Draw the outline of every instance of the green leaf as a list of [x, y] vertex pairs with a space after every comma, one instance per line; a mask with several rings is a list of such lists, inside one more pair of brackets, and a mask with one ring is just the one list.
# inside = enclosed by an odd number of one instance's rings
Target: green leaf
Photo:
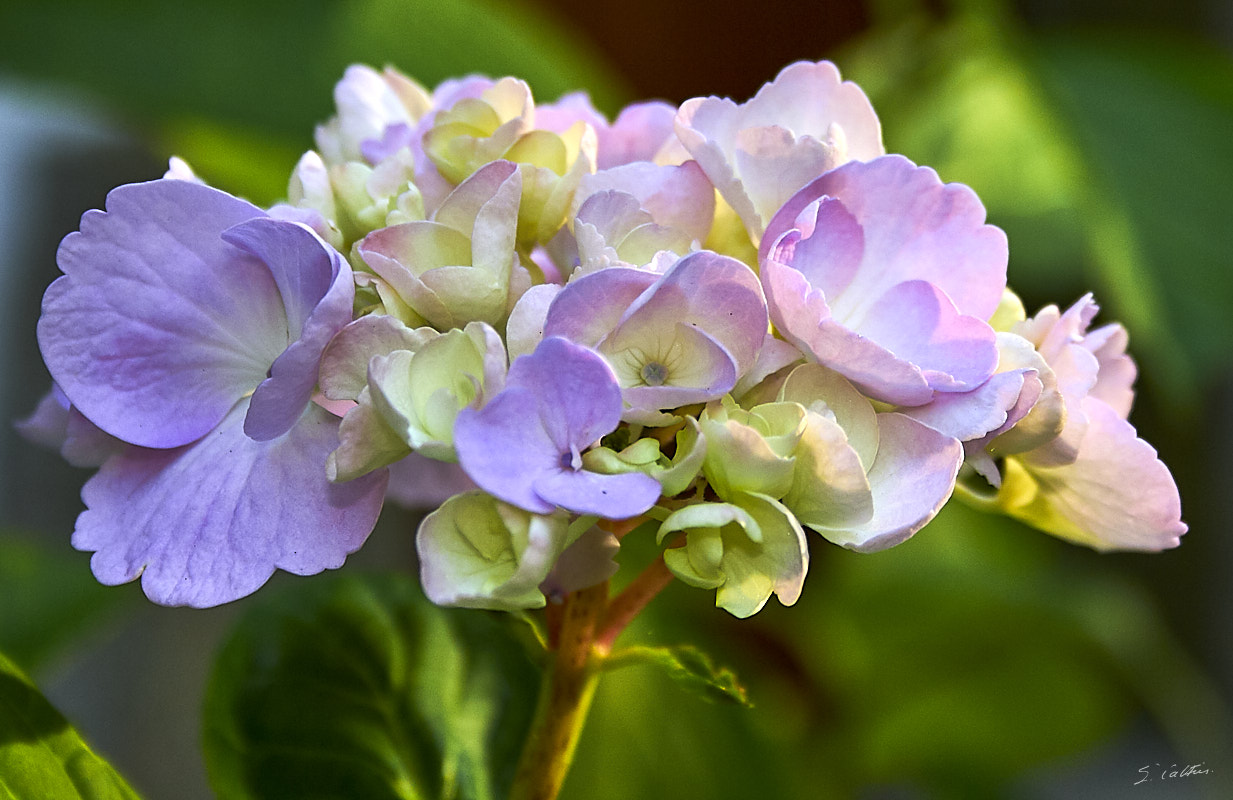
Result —
[[686, 688], [707, 700], [733, 703], [747, 707], [752, 707], [745, 688], [731, 669], [717, 666], [707, 653], [692, 645], [671, 646], [634, 646], [618, 649], [603, 664], [603, 670], [608, 671], [631, 665], [646, 664], [660, 668]]
[[88, 555], [70, 551], [66, 539], [61, 547], [54, 547], [8, 533], [0, 534], [0, 595], [4, 600], [0, 605], [0, 648], [28, 670], [39, 667], [75, 640], [97, 628], [98, 624], [132, 601], [131, 593], [119, 592], [100, 585], [91, 575]]
[[506, 796], [533, 712], [539, 672], [504, 616], [465, 610], [444, 610], [428, 604], [416, 582], [401, 576], [361, 578], [353, 575], [317, 579], [266, 601], [244, 618], [220, 655], [206, 697], [204, 743], [212, 785], [221, 798], [452, 798], [484, 800]]
[[12, 661], [0, 653], [0, 796], [7, 800], [121, 800], [139, 797], [106, 761], [93, 752], [66, 720], [48, 701]]

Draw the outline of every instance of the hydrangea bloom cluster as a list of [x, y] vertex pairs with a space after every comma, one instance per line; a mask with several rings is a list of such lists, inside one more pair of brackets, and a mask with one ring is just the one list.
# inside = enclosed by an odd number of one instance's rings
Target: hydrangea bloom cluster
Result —
[[179, 160], [163, 179], [117, 188], [59, 248], [60, 277], [47, 290], [37, 336], [56, 387], [24, 427], [79, 464], [96, 465], [72, 541], [108, 585], [140, 578], [146, 594], [159, 604], [211, 606], [252, 593], [278, 568], [303, 575], [338, 566], [365, 541], [386, 498], [433, 508], [416, 534], [425, 591], [439, 604], [518, 610], [605, 580], [615, 569], [616, 531], [657, 537], [670, 572], [740, 618], [756, 613], [773, 594], [788, 605], [801, 593], [812, 535], [863, 553], [899, 545], [929, 522], [955, 491], [1063, 537], [1100, 549], [1155, 550], [1175, 546], [1186, 529], [1172, 475], [1127, 421], [1135, 372], [1120, 325], [1089, 329], [1097, 309], [1090, 297], [1028, 317], [1006, 282], [1008, 243], [972, 191], [883, 148], [879, 121], [863, 92], [828, 62], [791, 64], [745, 104], [717, 98], [633, 104], [610, 122], [580, 93], [537, 107], [526, 84], [514, 78], [449, 80], [430, 93], [399, 72], [352, 66], [335, 89], [337, 111], [292, 172], [286, 202], [264, 210], [204, 184]]

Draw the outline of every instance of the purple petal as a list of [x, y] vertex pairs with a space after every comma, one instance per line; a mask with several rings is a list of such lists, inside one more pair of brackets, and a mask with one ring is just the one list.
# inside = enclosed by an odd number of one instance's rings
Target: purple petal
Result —
[[810, 284], [829, 298], [838, 296], [853, 280], [861, 263], [864, 252], [864, 233], [859, 223], [840, 201], [830, 198], [824, 198], [806, 207], [796, 222], [800, 230], [791, 230], [781, 236], [769, 254], [769, 258], [783, 264], [789, 264], [804, 275]]
[[596, 127], [598, 142], [597, 163], [598, 169], [605, 170], [615, 166], [640, 161], [653, 161], [663, 145], [674, 137], [673, 126], [677, 108], [660, 101], [654, 101], [630, 105], [623, 109], [611, 126]]
[[260, 259], [267, 265], [279, 289], [287, 322], [287, 334], [291, 343], [272, 364], [269, 376], [254, 390], [244, 427], [246, 434], [259, 441], [267, 441], [283, 434], [299, 419], [315, 388], [321, 356], [330, 339], [351, 320], [354, 301], [354, 286], [350, 267], [344, 258], [306, 227], [294, 223], [270, 219], [257, 219], [229, 229], [222, 235], [225, 240]]
[[109, 193], [106, 212], [92, 211], [83, 216], [80, 231], [65, 237], [57, 257], [64, 274], [47, 289], [38, 328], [39, 343], [50, 372], [76, 408], [105, 431], [125, 441], [145, 447], [174, 447], [193, 441], [214, 428], [240, 398], [257, 386], [289, 341], [277, 285], [264, 263], [221, 239], [222, 231], [265, 214], [253, 205], [202, 185], [176, 179], [122, 186]]
[[59, 386], [53, 383], [51, 388], [40, 400], [34, 411], [30, 415], [15, 422], [14, 427], [23, 438], [51, 450], [59, 450], [65, 441], [71, 405]]
[[585, 176], [575, 194], [575, 210], [573, 214], [577, 223], [586, 223], [593, 226], [608, 244], [614, 244], [627, 236], [637, 227], [655, 222], [650, 213], [643, 209], [637, 197], [627, 191], [612, 189], [588, 189], [592, 176]]
[[366, 139], [360, 142], [360, 152], [365, 161], [371, 164], [377, 164], [386, 158], [396, 153], [402, 148], [411, 146], [414, 140], [414, 129], [411, 125], [404, 123], [388, 124], [380, 137]]
[[389, 466], [390, 477], [386, 493], [386, 498], [406, 508], [426, 510], [436, 508], [453, 495], [476, 488], [475, 484], [466, 474], [458, 464], [439, 461], [414, 452]]
[[213, 433], [192, 445], [171, 450], [132, 449], [108, 462], [82, 489], [87, 510], [79, 517], [72, 544], [79, 550], [96, 551], [90, 564], [99, 581], [112, 586], [141, 577], [145, 594], [158, 604], [209, 607], [240, 598], [258, 589], [277, 568], [303, 575], [337, 567], [366, 540], [380, 511], [386, 482], [384, 470], [345, 484], [330, 484], [325, 477], [325, 460], [337, 444], [337, 419], [315, 405], [310, 407], [285, 437], [257, 443], [243, 434], [242, 423], [248, 404], [239, 403]]
[[621, 325], [642, 326], [643, 320], [666, 314], [676, 314], [678, 322], [699, 328], [717, 341], [731, 354], [740, 375], [752, 367], [765, 338], [768, 324], [767, 308], [757, 276], [745, 265], [735, 259], [708, 251], [701, 251], [682, 258], [668, 270], [654, 287], [639, 297], [626, 313]]
[[[518, 357], [508, 374], [505, 389], [481, 409], [463, 408], [455, 421], [454, 444], [461, 465], [475, 483], [493, 496], [532, 512], [548, 514], [560, 503], [571, 511], [602, 507], [605, 513], [622, 514], [631, 504], [640, 505], [644, 495], [611, 499], [605, 494], [613, 484], [599, 478], [553, 478], [559, 472], [577, 473], [581, 466], [580, 452], [618, 426], [621, 412], [621, 394], [616, 378], [603, 358], [592, 350], [555, 336], [545, 339], [531, 355]], [[650, 480], [658, 497], [658, 481]], [[646, 482], [626, 482], [642, 484], [644, 492], [650, 488]]]
[[[471, 480], [489, 494], [533, 513], [550, 514], [556, 506], [537, 495], [532, 486], [534, 477], [539, 473], [559, 468], [561, 455], [540, 418], [539, 400], [530, 389], [508, 384], [505, 389], [479, 411], [469, 407], [460, 410], [454, 426], [454, 445], [460, 464]], [[531, 356], [523, 356], [516, 364]]]
[[580, 344], [594, 346], [615, 329], [624, 313], [644, 291], [656, 282], [659, 276], [639, 270], [624, 268], [610, 268], [581, 277], [569, 283], [551, 303], [544, 326], [544, 337], [560, 336]]
[[585, 199], [604, 191], [620, 191], [637, 198], [640, 207], [650, 214], [655, 223], [680, 229], [693, 239], [704, 241], [712, 226], [715, 208], [714, 188], [696, 162], [691, 161], [681, 165], [659, 165], [646, 162], [633, 163], [605, 170], [583, 177], [575, 196], [579, 211]]
[[652, 507], [660, 496], [661, 488], [659, 482], [647, 474], [636, 472], [609, 475], [570, 469], [554, 469], [537, 474], [533, 482], [533, 489], [538, 496], [553, 505], [581, 514], [591, 514], [610, 519], [625, 519], [637, 516]]
[[[984, 384], [968, 392], [938, 393], [931, 402], [914, 408], [902, 409], [903, 413], [948, 436], [964, 441], [981, 438], [1005, 425], [1010, 410], [1016, 409], [1025, 388], [1025, 375], [1036, 375], [1033, 371], [1020, 369], [993, 375]], [[1026, 409], [1018, 409], [1018, 418], [1024, 416], [1041, 389], [1038, 378], [1034, 384], [1035, 395], [1029, 395]]]
[[606, 119], [595, 109], [586, 92], [574, 91], [561, 97], [553, 103], [538, 105], [535, 110], [535, 124], [537, 129], [551, 131], [555, 133], [563, 133], [578, 121], [584, 122], [596, 129], [607, 125]]
[[30, 416], [15, 422], [14, 426], [18, 433], [28, 440], [57, 451], [71, 466], [95, 468], [128, 446], [124, 443], [104, 432], [73, 408], [59, 387], [53, 383], [51, 389], [40, 401], [34, 412]]
[[516, 386], [530, 390], [537, 397], [540, 420], [560, 454], [574, 448], [580, 451], [615, 429], [619, 423], [622, 405], [620, 388], [612, 369], [602, 357], [592, 350], [559, 337], [550, 337], [543, 340], [532, 355], [519, 358], [511, 367], [506, 382], [507, 387]]

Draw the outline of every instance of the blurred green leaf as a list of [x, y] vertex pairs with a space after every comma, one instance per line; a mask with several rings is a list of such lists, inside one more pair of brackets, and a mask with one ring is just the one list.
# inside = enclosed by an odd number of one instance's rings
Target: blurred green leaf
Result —
[[[802, 737], [799, 710], [776, 702], [764, 676], [751, 672], [750, 693], [759, 706], [751, 708], [729, 702], [710, 702], [697, 692], [683, 690], [680, 682], [657, 665], [643, 664], [604, 673], [600, 681], [592, 710], [577, 751], [575, 762], [561, 793], [561, 800], [624, 800], [635, 797], [693, 797], [717, 800], [753, 798], [844, 797], [832, 776], [818, 768], [810, 741]], [[679, 587], [669, 587], [670, 597], [660, 597], [665, 604], [639, 618], [627, 635], [675, 636], [679, 628], [670, 621], [694, 600], [707, 598], [695, 588], [686, 590], [691, 597], [680, 597]], [[704, 629], [694, 628], [691, 638], [714, 644]], [[727, 613], [713, 607], [713, 598], [708, 605], [711, 618]], [[809, 763], [802, 763], [801, 752], [810, 752]]]
[[[1012, 522], [950, 504], [939, 519], [909, 542], [880, 554], [856, 554], [812, 540], [813, 564], [801, 601], [789, 609], [770, 604], [753, 619], [739, 621], [715, 609], [713, 594], [672, 584], [626, 632], [631, 646], [663, 641], [690, 641], [741, 673], [755, 708], [700, 703], [655, 667], [637, 667], [605, 674], [565, 797], [704, 796], [708, 798], [858, 796], [880, 786], [911, 786], [944, 796], [997, 797], [1024, 772], [1092, 747], [1120, 729], [1135, 708], [1137, 685], [1104, 640], [1092, 632], [1092, 596], [1082, 573], [1060, 559], [1083, 552]], [[1136, 626], [1133, 609], [1129, 620], [1107, 619], [1107, 625]], [[647, 726], [647, 717], [671, 721], [670, 725]]]
[[[1000, 517], [992, 517], [951, 502], [930, 526], [904, 545], [870, 557], [837, 552], [825, 572], [830, 602], [811, 604], [819, 622], [804, 656], [837, 699], [841, 724], [831, 734], [832, 747], [849, 743], [854, 781], [907, 781], [947, 795], [991, 796], [1027, 770], [1091, 747], [1117, 731], [1144, 697], [1135, 697], [1140, 685], [1127, 678], [1135, 669], [1093, 629], [1093, 610], [1098, 608], [1105, 628], [1142, 630], [1141, 607], [1116, 608], [1096, 601], [1109, 589], [1109, 579], [1093, 575], [1083, 552]], [[1154, 675], [1162, 684], [1175, 677]]]
[[284, 195], [287, 178], [299, 154], [312, 146], [313, 127], [333, 113], [332, 89], [349, 63], [396, 66], [429, 88], [446, 78], [476, 73], [513, 74], [526, 80], [542, 102], [570, 91], [589, 90], [599, 107], [613, 113], [629, 96], [617, 73], [598, 59], [597, 50], [565, 26], [528, 3], [485, 0], [309, 0], [291, 6], [270, 0], [218, 0], [185, 4], [140, 0], [100, 3], [89, 0], [16, 0], [0, 5], [0, 71], [68, 84], [99, 96], [134, 119], [148, 125], [168, 154], [184, 156], [206, 180], [263, 204]]
[[1233, 59], [1200, 42], [1157, 36], [1093, 34], [1041, 38], [1037, 53], [1043, 83], [1056, 98], [1092, 172], [1126, 219], [1126, 228], [1108, 232], [1120, 241], [1138, 245], [1142, 268], [1152, 279], [1143, 283], [1130, 258], [1111, 259], [1100, 274], [1119, 308], [1130, 306], [1141, 292], [1154, 291], [1165, 313], [1163, 319], [1200, 375], [1228, 368], [1231, 359], [1227, 342], [1233, 339], [1233, 277], [1228, 268], [1229, 253], [1233, 251], [1233, 227], [1227, 223], [1230, 211], [1228, 179], [1233, 167]]
[[728, 702], [748, 707], [752, 706], [745, 688], [731, 669], [716, 666], [708, 654], [696, 647], [688, 645], [654, 647], [640, 646], [617, 649], [603, 664], [603, 669], [609, 671], [636, 664], [648, 664], [661, 668], [684, 687], [709, 700]]
[[41, 545], [26, 537], [4, 534], [0, 536], [0, 596], [5, 600], [0, 605], [0, 648], [27, 669], [37, 669], [78, 638], [97, 630], [99, 623], [122, 608], [131, 599], [128, 594], [110, 590], [97, 582], [90, 573], [88, 556], [71, 551], [66, 544], [56, 548]]
[[221, 653], [206, 697], [204, 744], [212, 784], [221, 798], [323, 797], [497, 799], [506, 795], [534, 708], [540, 673], [504, 617], [472, 611], [447, 611], [430, 605], [415, 582], [401, 576], [360, 578], [353, 575], [315, 580], [258, 605], [243, 619]]
[[95, 754], [68, 723], [12, 661], [0, 653], [0, 795], [8, 800], [135, 800], [138, 796], [107, 762]]

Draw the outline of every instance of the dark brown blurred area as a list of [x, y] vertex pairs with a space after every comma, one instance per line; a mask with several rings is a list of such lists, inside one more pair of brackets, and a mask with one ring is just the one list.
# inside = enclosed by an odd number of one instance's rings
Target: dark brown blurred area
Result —
[[534, 0], [599, 46], [603, 56], [630, 81], [636, 97], [662, 99], [677, 104], [691, 97], [716, 94], [744, 101], [787, 64], [803, 59], [818, 60], [832, 55], [842, 44], [871, 24], [867, 4], [858, 0], [804, 3], [779, 0], [760, 2], [675, 3], [658, 0], [627, 0], [581, 4], [567, 0]]
[[[601, 0], [589, 4], [568, 0], [531, 0], [593, 43], [630, 84], [636, 97], [678, 103], [695, 96], [720, 95], [743, 101], [792, 61], [834, 58], [844, 45], [881, 19], [921, 7], [934, 17], [943, 17], [966, 4], [931, 0], [920, 2], [874, 2], [870, 0], [761, 0], [757, 2], [676, 3], [657, 0]], [[1005, 5], [1030, 29], [1101, 26], [1196, 34], [1228, 49], [1233, 43], [1233, 3], [1210, 0], [1181, 0], [1165, 3], [1154, 0], [1020, 0]]]
[[[879, 17], [893, 17], [899, 11], [921, 9], [941, 18], [964, 3], [929, 0], [920, 3], [859, 0], [724, 2], [664, 2], [660, 0], [600, 0], [583, 4], [570, 0], [532, 0], [597, 46], [601, 56], [621, 72], [639, 99], [661, 99], [676, 104], [695, 96], [718, 95], [744, 101], [793, 60], [833, 58], [853, 38], [868, 30]], [[1211, 0], [1128, 0], [1019, 0], [1006, 5], [1029, 28], [1108, 26], [1192, 33], [1227, 48], [1233, 41], [1233, 5]]]

